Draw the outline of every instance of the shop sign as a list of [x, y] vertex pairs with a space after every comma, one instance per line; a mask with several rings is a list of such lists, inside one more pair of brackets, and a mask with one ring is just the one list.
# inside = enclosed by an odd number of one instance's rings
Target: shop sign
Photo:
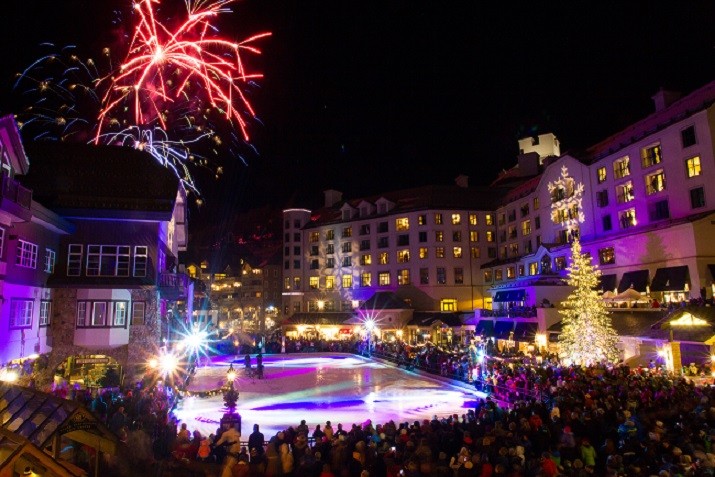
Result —
[[97, 425], [96, 421], [92, 418], [82, 413], [77, 413], [72, 417], [68, 423], [61, 427], [58, 431], [61, 435], [67, 433], [80, 430], [84, 431], [95, 430], [97, 429]]
[[75, 364], [109, 364], [111, 358], [105, 357], [81, 357], [75, 359]]

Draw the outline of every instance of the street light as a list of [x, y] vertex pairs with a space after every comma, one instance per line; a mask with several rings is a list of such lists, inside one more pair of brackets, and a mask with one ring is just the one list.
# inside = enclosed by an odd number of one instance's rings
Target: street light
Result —
[[371, 342], [372, 332], [375, 327], [375, 323], [374, 319], [370, 318], [364, 321], [364, 326], [366, 330], [367, 334], [367, 352], [368, 358], [371, 354]]

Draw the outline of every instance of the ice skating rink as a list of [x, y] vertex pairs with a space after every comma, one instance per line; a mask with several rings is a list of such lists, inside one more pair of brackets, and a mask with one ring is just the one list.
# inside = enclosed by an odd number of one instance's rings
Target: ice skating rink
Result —
[[[296, 426], [304, 419], [312, 432], [317, 424], [330, 420], [335, 430], [340, 422], [347, 431], [355, 423], [361, 423], [369, 419], [374, 423], [414, 421], [457, 413], [461, 415], [474, 406], [474, 400], [485, 395], [397, 368], [391, 365], [344, 353], [317, 353], [311, 354], [271, 355], [264, 357], [264, 379], [259, 380], [246, 375], [242, 357], [233, 364], [238, 374], [234, 384], [240, 395], [237, 411], [242, 415], [242, 431], [246, 440], [254, 424], [258, 423], [267, 439], [291, 425]], [[204, 435], [215, 433], [225, 409], [222, 395], [208, 397], [186, 397], [178, 405], [174, 415], [192, 431], [197, 429]], [[226, 383], [226, 373], [234, 356], [215, 357], [209, 366], [198, 368], [189, 388], [193, 392], [217, 389]], [[252, 364], [255, 369], [255, 355], [252, 355]]]

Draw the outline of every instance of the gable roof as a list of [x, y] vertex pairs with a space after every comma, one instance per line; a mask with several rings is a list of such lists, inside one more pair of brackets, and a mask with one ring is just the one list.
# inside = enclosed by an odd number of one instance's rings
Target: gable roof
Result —
[[[494, 210], [501, 200], [502, 195], [509, 189], [496, 187], [471, 188], [456, 186], [433, 185], [390, 192], [368, 197], [363, 197], [338, 203], [333, 206], [315, 210], [311, 215], [311, 221], [306, 224], [305, 228], [311, 228], [330, 223], [343, 222], [341, 211], [346, 204], [356, 210], [364, 201], [374, 204], [382, 200], [386, 200], [394, 204], [394, 207], [384, 214], [373, 214], [368, 217], [360, 217], [359, 220], [366, 220], [381, 215], [393, 215], [412, 211], [445, 209], [478, 211], [483, 210]], [[359, 219], [351, 218], [351, 222]]]
[[42, 142], [29, 144], [25, 147], [31, 162], [30, 172], [18, 180], [33, 191], [34, 198], [48, 208], [67, 216], [110, 218], [124, 217], [141, 219], [170, 220], [179, 188], [179, 180], [171, 171], [160, 164], [148, 153], [125, 147]]

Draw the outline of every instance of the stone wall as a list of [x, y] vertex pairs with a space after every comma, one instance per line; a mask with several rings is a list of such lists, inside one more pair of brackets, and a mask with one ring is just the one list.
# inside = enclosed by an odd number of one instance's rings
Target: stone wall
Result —
[[74, 345], [75, 324], [77, 304], [77, 288], [58, 288], [53, 291], [53, 297], [52, 318], [50, 327], [52, 339], [52, 350], [49, 357], [48, 370], [49, 376], [44, 376], [45, 380], [51, 377], [57, 367], [70, 356], [93, 354], [105, 355], [115, 359], [123, 368], [127, 380], [134, 380], [144, 372], [143, 367], [149, 356], [155, 354], [160, 344], [160, 333], [158, 303], [158, 293], [155, 287], [148, 287], [141, 289], [131, 290], [132, 301], [145, 301], [145, 325], [129, 325], [129, 344], [112, 348], [89, 348]]

